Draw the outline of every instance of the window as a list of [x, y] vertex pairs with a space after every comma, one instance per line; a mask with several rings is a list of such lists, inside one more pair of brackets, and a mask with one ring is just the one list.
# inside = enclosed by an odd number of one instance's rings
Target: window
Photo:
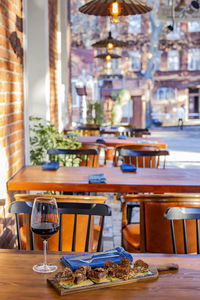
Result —
[[179, 52], [176, 50], [169, 50], [168, 53], [168, 70], [179, 70]]
[[119, 59], [112, 59], [112, 68], [114, 72], [117, 72], [119, 68]]
[[200, 70], [200, 49], [189, 49], [188, 52], [188, 70], [192, 70], [190, 71], [196, 70]]
[[141, 60], [140, 51], [132, 51], [130, 52], [131, 62], [131, 68], [132, 70], [139, 71], [141, 68]]
[[200, 22], [194, 21], [192, 22], [188, 22], [188, 32], [200, 32]]
[[155, 61], [155, 70], [160, 70], [161, 64], [161, 52], [158, 50], [156, 54]]
[[141, 15], [130, 15], [129, 18], [129, 23], [128, 32], [131, 33], [140, 33], [141, 31]]
[[163, 88], [159, 88], [154, 92], [153, 96], [153, 100], [160, 101], [167, 100], [167, 101], [171, 100], [175, 98], [175, 93], [174, 89], [169, 88], [165, 87], [161, 87]]

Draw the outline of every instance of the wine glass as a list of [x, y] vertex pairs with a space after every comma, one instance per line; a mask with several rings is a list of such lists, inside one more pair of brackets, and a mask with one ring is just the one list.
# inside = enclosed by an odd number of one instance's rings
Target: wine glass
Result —
[[57, 206], [56, 199], [54, 198], [36, 197], [38, 198], [35, 198], [32, 210], [31, 219], [31, 228], [34, 233], [38, 235], [43, 239], [44, 257], [44, 262], [33, 266], [33, 270], [36, 272], [43, 273], [48, 273], [53, 272], [57, 270], [57, 265], [47, 264], [46, 253], [47, 245], [47, 241], [49, 237], [57, 232], [58, 232], [59, 226], [58, 208]]

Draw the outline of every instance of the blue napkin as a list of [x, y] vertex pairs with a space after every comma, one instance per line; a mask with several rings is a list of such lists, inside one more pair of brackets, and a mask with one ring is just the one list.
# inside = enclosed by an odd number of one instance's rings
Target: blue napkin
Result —
[[137, 168], [136, 169], [135, 165], [131, 164], [125, 164], [124, 162], [121, 166], [121, 170], [124, 172], [136, 172]]
[[[97, 253], [91, 254], [87, 254], [71, 256], [62, 256], [61, 261], [63, 264], [73, 270], [76, 270], [79, 266], [84, 265], [88, 265], [93, 268], [103, 267], [106, 261], [110, 260], [118, 264], [119, 264], [122, 258], [124, 257], [128, 257], [131, 261], [132, 263], [133, 259], [133, 258], [131, 254], [126, 251], [121, 247], [118, 247], [111, 249], [99, 254]], [[90, 263], [85, 261], [90, 260]]]
[[49, 162], [45, 163], [42, 167], [42, 170], [57, 170], [59, 167], [59, 161], [55, 161], [57, 162], [51, 161], [53, 162]]
[[98, 138], [97, 137], [96, 142], [105, 143], [106, 143], [106, 140], [102, 138]]
[[112, 126], [109, 128], [114, 129], [118, 129], [118, 127], [116, 126]]
[[101, 183], [106, 183], [106, 178], [104, 174], [102, 173], [98, 174], [93, 174], [89, 175], [89, 183], [98, 183], [96, 184]]
[[127, 136], [123, 135], [119, 135], [118, 138], [119, 139], [127, 139]]

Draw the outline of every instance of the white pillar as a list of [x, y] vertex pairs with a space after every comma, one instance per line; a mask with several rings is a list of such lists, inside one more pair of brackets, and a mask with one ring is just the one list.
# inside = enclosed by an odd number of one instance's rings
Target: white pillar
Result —
[[49, 39], [48, 16], [48, 0], [23, 0], [24, 14], [24, 110], [25, 132], [25, 141], [26, 163], [29, 164], [29, 132], [28, 128], [29, 124], [28, 120], [30, 115], [41, 117], [49, 121], [50, 117], [50, 105], [49, 60]]
[[60, 131], [64, 129], [68, 123], [68, 100], [69, 88], [68, 83], [69, 79], [68, 60], [69, 59], [68, 54], [67, 48], [68, 38], [68, 32], [67, 28], [68, 24], [67, 11], [68, 7], [67, 5], [67, 1], [58, 1], [58, 75], [58, 86], [59, 84], [58, 92], [59, 90], [58, 99], [58, 111], [59, 125], [59, 129]]

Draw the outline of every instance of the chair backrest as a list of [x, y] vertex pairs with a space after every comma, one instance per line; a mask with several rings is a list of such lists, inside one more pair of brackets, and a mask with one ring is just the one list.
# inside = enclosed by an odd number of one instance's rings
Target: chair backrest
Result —
[[170, 220], [172, 238], [173, 248], [174, 253], [177, 254], [176, 239], [174, 227], [175, 220], [182, 220], [183, 229], [184, 247], [185, 253], [188, 254], [188, 242], [187, 233], [186, 220], [196, 220], [196, 233], [197, 249], [197, 253], [200, 254], [200, 246], [199, 229], [200, 209], [200, 207], [171, 207], [166, 210], [164, 217], [166, 220]]
[[[105, 204], [99, 203], [91, 203], [61, 202], [57, 202], [60, 218], [59, 234], [58, 243], [58, 250], [62, 252], [62, 247], [64, 235], [63, 232], [64, 230], [66, 235], [68, 228], [64, 228], [63, 223], [63, 219], [64, 215], [74, 215], [73, 224], [73, 232], [68, 234], [72, 234], [72, 238], [71, 251], [76, 251], [76, 244], [78, 228], [77, 229], [78, 223], [78, 217], [82, 215], [87, 216], [87, 223], [85, 219], [85, 223], [86, 229], [85, 227], [86, 236], [81, 235], [80, 239], [84, 240], [85, 246], [83, 251], [88, 251], [93, 228], [92, 223], [92, 216], [102, 216], [101, 220], [99, 232], [98, 239], [97, 251], [101, 251], [102, 247], [102, 240], [104, 224], [104, 216], [111, 216], [111, 210], [109, 206]], [[10, 204], [9, 211], [10, 213], [14, 213], [16, 218], [16, 222], [18, 245], [18, 249], [22, 249], [20, 234], [20, 229], [19, 214], [29, 214], [29, 220], [32, 210], [33, 201], [15, 201]], [[29, 226], [31, 245], [31, 249], [33, 250], [35, 249], [34, 236], [35, 236], [32, 232]]]
[[119, 131], [118, 134], [127, 136], [132, 137], [142, 137], [144, 135], [149, 135], [151, 134], [148, 129], [149, 128], [136, 128], [132, 126], [121, 126], [123, 127], [119, 127]]
[[86, 166], [93, 167], [97, 166], [98, 158], [98, 150], [96, 149], [61, 149], [51, 148], [46, 151], [49, 155], [51, 161], [59, 160], [64, 166]]
[[94, 143], [83, 143], [81, 147], [81, 149], [94, 149], [98, 151], [98, 157], [95, 158], [95, 164], [96, 168], [98, 166], [106, 166], [106, 162], [107, 152], [108, 149], [107, 148], [104, 144]]
[[78, 132], [80, 132], [82, 136], [98, 136], [100, 132], [100, 126], [99, 126], [92, 124], [90, 125], [82, 126], [78, 126], [77, 128]]
[[121, 156], [120, 155], [122, 149], [125, 150], [133, 150], [152, 151], [156, 151], [161, 149], [156, 145], [149, 144], [145, 145], [139, 145], [141, 144], [135, 145], [130, 145], [124, 144], [117, 146], [116, 146], [114, 151], [113, 166], [120, 166], [120, 165], [123, 161], [123, 157]]
[[[133, 150], [122, 148], [121, 148], [118, 155], [117, 164], [118, 166], [120, 160], [123, 162], [130, 164], [134, 164], [137, 168], [157, 168], [161, 167], [165, 168], [166, 160], [166, 155], [167, 157], [170, 153], [166, 150]], [[161, 160], [161, 158], [163, 158], [162, 162]], [[162, 167], [161, 164], [161, 162], [162, 163]]]
[[[127, 222], [127, 207], [126, 203], [135, 202], [140, 202], [140, 252], [165, 253], [174, 253], [172, 239], [170, 223], [168, 220], [164, 219], [164, 214], [168, 207], [200, 207], [200, 195], [184, 194], [153, 194], [155, 195], [147, 194], [141, 195], [124, 195], [124, 201], [122, 205], [122, 228], [129, 226]], [[197, 253], [196, 228], [195, 220], [187, 220], [188, 248], [188, 253]], [[182, 221], [176, 219], [174, 228], [176, 239], [176, 244], [177, 252], [181, 254], [185, 253], [184, 242], [184, 238]], [[132, 249], [126, 249], [129, 251]]]
[[133, 128], [134, 136], [137, 137], [142, 137], [144, 135], [151, 135], [150, 130], [149, 132], [148, 128], [135, 128], [134, 130]]
[[120, 135], [130, 137], [134, 137], [135, 136], [134, 129], [133, 128], [119, 127], [118, 132], [117, 136], [118, 135]]

